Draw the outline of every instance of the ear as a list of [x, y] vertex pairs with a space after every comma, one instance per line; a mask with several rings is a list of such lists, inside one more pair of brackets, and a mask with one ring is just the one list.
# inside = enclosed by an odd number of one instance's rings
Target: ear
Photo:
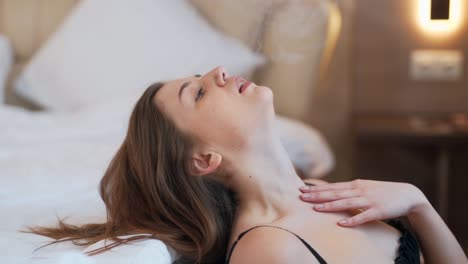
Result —
[[220, 165], [222, 160], [222, 158], [221, 154], [211, 151], [207, 151], [209, 152], [200, 153], [196, 153], [192, 156], [191, 163], [190, 165], [192, 174], [200, 176], [203, 176], [211, 173], [217, 170]]

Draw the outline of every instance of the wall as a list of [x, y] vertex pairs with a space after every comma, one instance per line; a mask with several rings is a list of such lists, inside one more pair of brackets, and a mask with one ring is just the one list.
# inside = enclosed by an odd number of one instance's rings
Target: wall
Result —
[[[435, 115], [452, 112], [468, 112], [468, 0], [459, 0], [464, 4], [460, 9], [464, 15], [458, 27], [452, 31], [440, 33], [425, 30], [418, 22], [419, 3], [430, 0], [357, 0], [355, 12], [355, 32], [352, 70], [353, 78], [353, 99], [352, 106], [354, 118], [366, 114], [420, 114]], [[382, 180], [410, 182], [419, 187], [433, 204], [437, 205], [437, 161], [441, 157], [438, 149], [431, 145], [415, 144], [416, 140], [408, 140], [408, 144], [382, 139], [377, 143], [357, 143], [353, 155], [356, 161], [354, 166], [356, 177], [368, 178]], [[466, 162], [468, 146], [465, 140], [465, 144], [447, 147], [449, 159], [448, 166], [448, 217], [446, 222], [464, 248], [468, 253], [468, 213], [466, 209], [466, 187], [468, 183], [466, 176], [468, 169]], [[416, 49], [458, 49], [464, 53], [463, 77], [456, 81], [412, 81], [409, 75], [410, 53]]]
[[[462, 0], [465, 17], [459, 28], [451, 33], [441, 35], [424, 31], [418, 24], [418, 4], [420, 0], [409, 1], [405, 0], [359, 0], [356, 7], [355, 54], [354, 66], [355, 78], [354, 109], [356, 113], [371, 112], [442, 112], [461, 111], [468, 112], [468, 68], [466, 63], [468, 54], [468, 4]], [[463, 79], [453, 82], [442, 82], [412, 81], [409, 77], [409, 57], [412, 49], [459, 49], [463, 51], [465, 58]]]

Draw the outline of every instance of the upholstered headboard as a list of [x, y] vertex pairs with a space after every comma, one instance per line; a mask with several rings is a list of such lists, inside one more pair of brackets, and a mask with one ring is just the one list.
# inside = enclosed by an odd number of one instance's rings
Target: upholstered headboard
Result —
[[[333, 0], [274, 0], [270, 1], [258, 0], [242, 0], [237, 1], [227, 0], [190, 0], [199, 11], [217, 28], [227, 34], [237, 38], [253, 49], [260, 51], [267, 56], [269, 63], [255, 74], [254, 81], [272, 88], [274, 92], [276, 112], [300, 119], [306, 119], [313, 94], [333, 52], [336, 42], [341, 23], [340, 14], [336, 4]], [[6, 103], [19, 105], [32, 109], [38, 109], [35, 105], [19, 97], [13, 93], [11, 82], [20, 71], [22, 67], [47, 39], [50, 34], [59, 26], [61, 22], [78, 0], [0, 0], [0, 32], [10, 38], [15, 52], [15, 63], [5, 95]]]

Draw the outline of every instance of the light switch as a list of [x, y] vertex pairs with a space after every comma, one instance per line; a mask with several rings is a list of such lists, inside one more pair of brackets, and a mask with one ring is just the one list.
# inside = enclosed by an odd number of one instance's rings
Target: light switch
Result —
[[458, 50], [415, 50], [411, 52], [410, 61], [410, 76], [413, 80], [454, 81], [461, 79], [463, 70], [463, 53]]

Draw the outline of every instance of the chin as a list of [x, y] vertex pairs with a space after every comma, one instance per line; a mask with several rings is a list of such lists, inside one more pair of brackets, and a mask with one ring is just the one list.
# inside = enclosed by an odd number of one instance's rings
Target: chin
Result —
[[264, 112], [264, 118], [268, 120], [273, 120], [275, 116], [275, 113], [273, 99], [273, 93], [272, 91], [269, 87], [265, 86], [258, 86], [254, 88], [256, 88], [258, 94], [261, 99], [260, 100], [264, 103], [260, 104], [264, 107], [261, 107], [266, 111], [262, 111]]
[[273, 101], [273, 92], [270, 87], [264, 86], [257, 86], [255, 87], [256, 91], [263, 100], [262, 101], [270, 102], [272, 105]]

